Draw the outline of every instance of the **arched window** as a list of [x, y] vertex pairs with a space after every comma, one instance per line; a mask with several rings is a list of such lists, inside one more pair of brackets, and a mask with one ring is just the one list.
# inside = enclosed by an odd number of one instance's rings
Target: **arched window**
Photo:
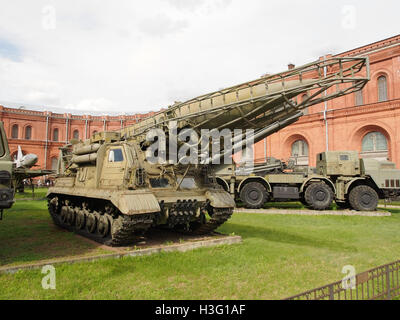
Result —
[[378, 100], [379, 102], [383, 102], [388, 100], [387, 84], [387, 80], [386, 76], [380, 76], [378, 79]]
[[303, 140], [299, 140], [292, 144], [292, 156], [308, 156], [308, 145], [306, 141]]
[[366, 135], [363, 139], [362, 144], [362, 152], [383, 152], [381, 151], [387, 152], [388, 150], [388, 145], [386, 137], [381, 133], [379, 132], [371, 132]]
[[53, 141], [58, 142], [59, 140], [59, 129], [57, 128], [56, 127], [53, 131]]
[[361, 158], [372, 158], [378, 160], [388, 160], [389, 158], [388, 142], [385, 136], [380, 132], [370, 132], [363, 138], [362, 143], [362, 149]]
[[360, 90], [355, 93], [355, 104], [356, 106], [360, 106], [364, 104], [363, 98], [363, 94], [362, 90]]
[[55, 157], [54, 156], [51, 160], [51, 169], [53, 170], [57, 170], [58, 166], [58, 159]]
[[298, 140], [292, 144], [292, 148], [291, 153], [292, 153], [292, 157], [295, 161], [297, 165], [303, 166], [304, 165], [308, 165], [309, 161], [309, 148], [307, 142], [303, 140]]
[[13, 139], [18, 139], [19, 131], [19, 126], [16, 124], [15, 123], [12, 127], [12, 131], [11, 136]]
[[73, 139], [78, 140], [79, 140], [80, 136], [79, 138], [79, 132], [80, 131], [76, 130], [74, 131], [73, 132]]
[[31, 140], [32, 138], [32, 128], [31, 126], [27, 126], [25, 129], [25, 139], [27, 140]]

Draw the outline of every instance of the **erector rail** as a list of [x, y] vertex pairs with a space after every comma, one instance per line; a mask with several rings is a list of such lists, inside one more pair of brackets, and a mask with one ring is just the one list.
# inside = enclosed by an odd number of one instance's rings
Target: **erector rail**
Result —
[[[182, 103], [178, 103], [134, 125], [121, 130], [120, 133], [127, 138], [145, 139], [146, 132], [156, 128], [166, 130], [170, 121], [176, 121], [178, 129], [191, 128], [197, 131], [204, 129], [255, 129], [256, 140], [261, 140], [270, 134], [296, 121], [303, 115], [302, 110], [316, 104], [349, 94], [362, 89], [370, 79], [369, 66], [369, 61], [367, 57], [338, 57], [325, 60], [321, 60], [290, 70], [273, 75], [266, 76], [259, 79], [197, 97]], [[298, 99], [303, 94], [307, 94], [306, 99]]]

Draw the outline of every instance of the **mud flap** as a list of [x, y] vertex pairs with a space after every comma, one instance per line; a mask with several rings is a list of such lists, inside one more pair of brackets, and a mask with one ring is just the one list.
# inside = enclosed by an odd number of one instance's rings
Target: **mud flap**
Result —
[[212, 207], [217, 208], [235, 208], [235, 202], [233, 198], [228, 192], [222, 191], [207, 191], [206, 194], [207, 199], [210, 200], [210, 203]]
[[143, 193], [139, 194], [122, 194], [111, 198], [112, 203], [124, 214], [129, 215], [152, 213], [160, 212], [161, 210], [160, 206], [156, 198], [153, 194], [149, 193]]

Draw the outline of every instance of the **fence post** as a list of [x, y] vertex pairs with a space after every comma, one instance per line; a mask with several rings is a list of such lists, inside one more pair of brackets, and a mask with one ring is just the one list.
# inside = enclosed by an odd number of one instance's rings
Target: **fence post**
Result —
[[334, 300], [334, 287], [335, 286], [331, 285], [329, 287], [329, 298], [330, 300]]
[[386, 278], [387, 292], [387, 300], [390, 300], [391, 299], [391, 295], [390, 280], [390, 269], [388, 264], [386, 267], [386, 276], [387, 280]]

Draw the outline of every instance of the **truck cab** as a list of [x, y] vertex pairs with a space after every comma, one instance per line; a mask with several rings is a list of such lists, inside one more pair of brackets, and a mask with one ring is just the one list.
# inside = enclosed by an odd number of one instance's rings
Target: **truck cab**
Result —
[[331, 151], [327, 152], [324, 152], [317, 155], [317, 174], [324, 176], [358, 176], [361, 174], [360, 167], [360, 160], [356, 151]]

